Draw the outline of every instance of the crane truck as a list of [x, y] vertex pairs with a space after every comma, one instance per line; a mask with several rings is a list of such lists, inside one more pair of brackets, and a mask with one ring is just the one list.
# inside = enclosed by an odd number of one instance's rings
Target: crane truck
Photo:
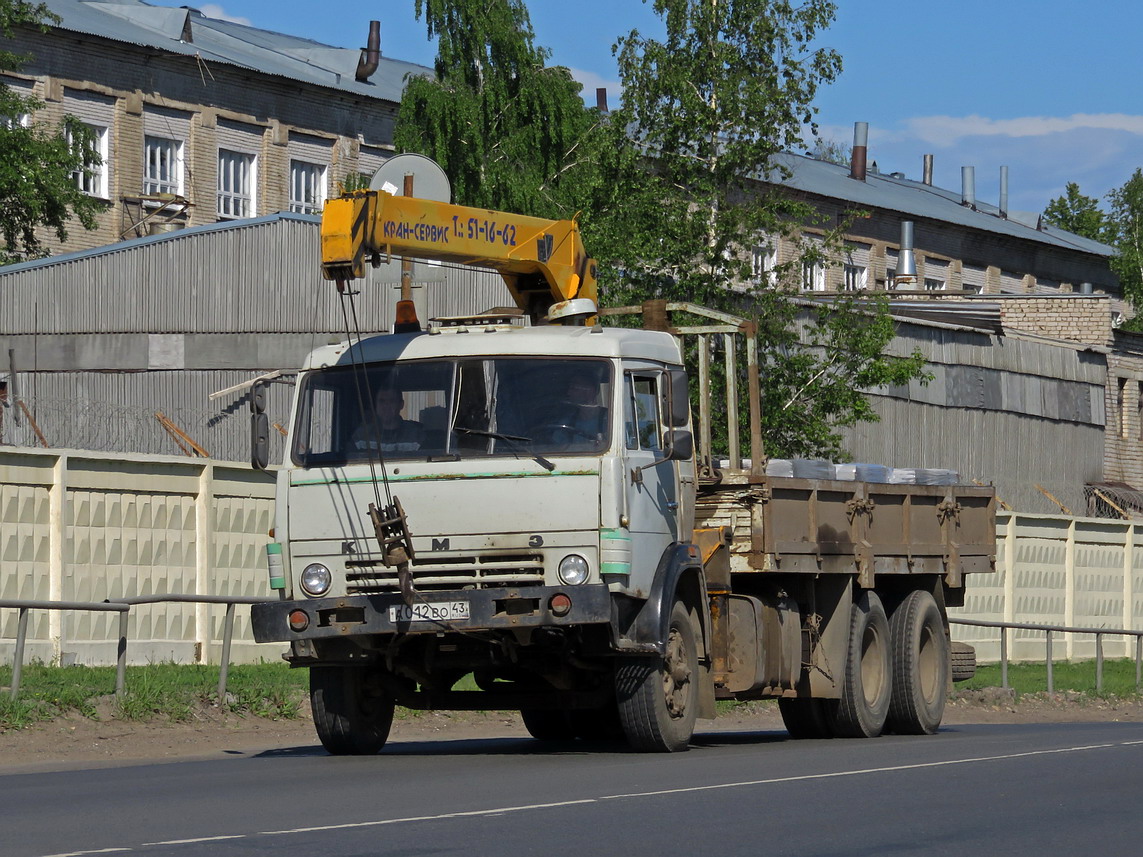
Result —
[[[412, 256], [496, 268], [531, 326], [491, 315], [437, 321], [426, 328], [400, 303], [393, 332], [321, 347], [310, 354], [299, 376], [285, 460], [279, 471], [270, 581], [281, 597], [251, 609], [255, 640], [288, 643], [287, 661], [309, 670], [313, 717], [320, 742], [333, 754], [374, 754], [384, 747], [397, 703], [415, 709], [518, 709], [529, 734], [545, 742], [610, 737], [646, 752], [686, 750], [698, 718], [714, 718], [716, 699], [775, 699], [791, 737], [874, 737], [886, 731], [921, 734], [938, 730], [950, 679], [947, 607], [963, 604], [965, 575], [994, 570], [994, 493], [986, 486], [897, 484], [767, 475], [762, 444], [755, 330], [750, 322], [723, 313], [661, 302], [600, 312], [596, 304], [596, 264], [584, 250], [576, 225], [362, 190], [327, 203], [321, 225], [323, 273], [345, 293], [380, 256]], [[713, 388], [709, 338], [727, 339], [726, 395]], [[738, 378], [748, 383], [749, 457], [738, 450]], [[727, 414], [730, 444], [725, 461], [711, 452], [711, 413]], [[688, 382], [682, 340], [691, 334], [700, 338], [697, 385]], [[605, 327], [599, 319], [622, 311], [642, 313], [643, 327]], [[255, 420], [255, 460], [265, 461], [266, 435]], [[745, 338], [746, 368], [732, 364], [735, 338]], [[687, 327], [672, 324], [680, 309], [701, 322]]]

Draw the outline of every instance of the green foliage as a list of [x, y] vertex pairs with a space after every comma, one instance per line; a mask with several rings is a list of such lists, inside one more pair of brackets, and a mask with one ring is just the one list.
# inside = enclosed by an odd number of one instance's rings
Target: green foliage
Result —
[[1110, 229], [1111, 239], [1119, 251], [1111, 261], [1112, 268], [1118, 277], [1126, 299], [1132, 303], [1138, 314], [1128, 325], [1138, 331], [1143, 325], [1143, 170], [1137, 168], [1131, 177], [1119, 188], [1110, 192], [1108, 196], [1111, 208]]
[[[21, 96], [0, 83], [0, 229], [5, 244], [0, 251], [0, 265], [47, 255], [36, 233], [41, 228], [52, 229], [61, 241], [66, 240], [68, 223], [74, 216], [85, 229], [96, 228], [95, 215], [105, 207], [104, 203], [86, 195], [76, 185], [74, 173], [100, 165], [99, 155], [93, 150], [93, 137], [89, 129], [73, 117], [67, 117], [61, 127], [50, 128], [42, 124], [24, 120], [44, 105], [37, 99]], [[34, 27], [47, 31], [47, 22], [59, 20], [42, 5], [16, 0], [0, 0], [0, 35], [12, 39], [17, 27]], [[27, 58], [8, 51], [0, 51], [0, 70], [17, 70]]]
[[407, 81], [393, 138], [398, 150], [425, 154], [438, 162], [449, 176], [456, 203], [554, 218], [572, 217], [583, 203], [575, 188], [594, 167], [586, 145], [598, 123], [598, 112], [586, 109], [580, 96], [580, 88], [566, 68], [545, 66], [550, 52], [533, 44], [534, 35], [523, 0], [416, 0], [417, 17], [424, 16], [430, 37], [439, 37], [435, 80], [416, 76]]
[[1068, 182], [1064, 195], [1053, 200], [1044, 208], [1043, 217], [1045, 222], [1077, 235], [1098, 241], [1107, 241], [1112, 238], [1111, 232], [1112, 224], [1108, 222], [1107, 215], [1100, 209], [1098, 200], [1080, 193], [1078, 183]]
[[842, 142], [816, 137], [812, 149], [807, 152], [810, 157], [830, 163], [842, 166], [849, 166], [851, 159], [852, 150], [850, 146]]
[[[631, 32], [617, 44], [624, 97], [622, 108], [610, 117], [595, 198], [584, 217], [586, 243], [602, 261], [601, 291], [605, 304], [621, 307], [651, 298], [693, 302], [753, 318], [758, 323], [763, 394], [763, 434], [767, 454], [843, 457], [838, 428], [876, 419], [863, 389], [923, 376], [923, 361], [917, 353], [899, 358], [882, 354], [894, 333], [885, 298], [839, 299], [809, 308], [799, 297], [803, 261], [841, 257], [840, 226], [830, 231], [822, 248], [806, 247], [803, 258], [785, 264], [767, 280], [754, 277], [752, 252], [782, 236], [797, 241], [805, 225], [821, 225], [820, 215], [809, 205], [761, 181], [784, 177], [775, 155], [799, 148], [806, 125], [815, 135], [813, 100], [819, 86], [830, 83], [841, 70], [841, 58], [831, 49], [814, 47], [820, 34], [834, 20], [835, 4], [821, 0], [794, 5], [778, 0], [741, 0], [733, 3], [690, 0], [655, 0], [655, 10], [665, 19], [666, 37], [661, 43]], [[725, 449], [725, 415], [717, 414], [713, 431], [716, 449]]]

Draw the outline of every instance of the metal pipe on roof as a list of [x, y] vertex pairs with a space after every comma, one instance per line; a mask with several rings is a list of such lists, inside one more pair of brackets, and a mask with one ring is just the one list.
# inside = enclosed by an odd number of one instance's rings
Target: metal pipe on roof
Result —
[[933, 176], [934, 154], [923, 154], [923, 175], [922, 180], [925, 185], [932, 186], [933, 182]]
[[367, 82], [379, 66], [380, 54], [380, 21], [374, 20], [369, 23], [369, 33], [367, 45], [363, 50], [354, 76], [358, 82]]
[[962, 174], [962, 205], [970, 208], [975, 209], [975, 172], [973, 166], [962, 166], [961, 170]]
[[854, 128], [854, 140], [851, 157], [851, 168], [850, 177], [865, 182], [866, 176], [867, 143], [868, 133], [868, 122], [856, 122]]
[[917, 279], [917, 274], [913, 250], [914, 235], [914, 225], [912, 221], [901, 221], [900, 246], [898, 257], [898, 261], [892, 285], [894, 289], [902, 285], [913, 284]]
[[1000, 166], [1000, 185], [999, 208], [999, 216], [1003, 219], [1007, 219], [1008, 207], [1008, 166]]
[[606, 87], [600, 87], [596, 89], [597, 103], [597, 108], [601, 114], [606, 114], [609, 112], [608, 106], [607, 91]]

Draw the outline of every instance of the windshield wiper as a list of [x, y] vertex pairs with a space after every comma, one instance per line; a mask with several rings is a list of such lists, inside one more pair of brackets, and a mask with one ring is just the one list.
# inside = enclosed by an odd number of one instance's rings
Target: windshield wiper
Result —
[[506, 434], [497, 432], [464, 427], [453, 426], [454, 433], [491, 438], [506, 442], [509, 446], [530, 455], [536, 462], [550, 472], [555, 470], [555, 465], [551, 461], [523, 446], [533, 442], [531, 438]]

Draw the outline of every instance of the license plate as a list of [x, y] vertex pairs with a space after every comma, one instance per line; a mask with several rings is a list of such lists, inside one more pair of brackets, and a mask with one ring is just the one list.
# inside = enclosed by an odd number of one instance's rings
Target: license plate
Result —
[[469, 603], [465, 601], [451, 601], [447, 602], [416, 602], [412, 606], [402, 605], [390, 606], [389, 615], [390, 622], [443, 622], [469, 619]]

